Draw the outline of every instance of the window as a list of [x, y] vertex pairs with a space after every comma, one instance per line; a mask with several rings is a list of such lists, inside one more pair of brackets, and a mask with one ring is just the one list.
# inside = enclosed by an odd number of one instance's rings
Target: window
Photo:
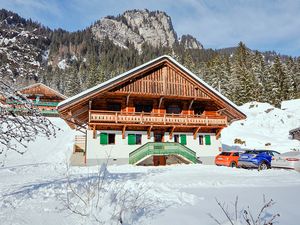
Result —
[[182, 109], [176, 104], [170, 104], [172, 105], [168, 105], [166, 108], [166, 113], [171, 114], [181, 114]]
[[177, 134], [175, 135], [174, 136], [174, 142], [180, 143], [179, 142], [179, 135]]
[[135, 107], [135, 112], [145, 112], [149, 113], [153, 111], [152, 110], [153, 106], [150, 104], [136, 104]]
[[128, 145], [140, 145], [142, 142], [142, 135], [140, 134], [128, 134]]
[[180, 137], [180, 141], [182, 142], [179, 142], [183, 145], [186, 145], [187, 144], [186, 135], [185, 134], [181, 134]]
[[203, 145], [204, 144], [203, 139], [203, 135], [199, 135], [199, 145]]
[[205, 145], [211, 145], [211, 139], [210, 135], [205, 135]]
[[239, 156], [239, 152], [235, 152], [234, 151], [233, 156]]
[[193, 106], [194, 110], [194, 114], [197, 115], [201, 115], [203, 113], [204, 109], [203, 107], [196, 105], [194, 108]]
[[111, 133], [107, 134], [109, 133], [101, 133], [100, 136], [100, 144], [104, 145], [111, 144], [115, 144], [115, 134]]
[[223, 152], [219, 155], [226, 156], [230, 156], [232, 154], [229, 152]]
[[108, 106], [108, 110], [111, 111], [121, 111], [121, 104], [119, 103], [109, 103]]
[[115, 134], [110, 133], [109, 135], [108, 133], [108, 144], [115, 144]]

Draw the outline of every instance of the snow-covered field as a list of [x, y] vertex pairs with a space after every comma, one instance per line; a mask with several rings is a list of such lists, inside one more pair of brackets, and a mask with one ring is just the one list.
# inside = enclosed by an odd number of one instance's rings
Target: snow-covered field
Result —
[[[113, 195], [124, 190], [134, 194], [141, 193], [144, 201], [140, 203], [140, 210], [124, 210], [123, 224], [137, 224], [182, 225], [197, 224], [210, 225], [217, 224], [208, 216], [209, 212], [224, 224], [229, 224], [214, 199], [228, 203], [229, 211], [233, 213], [235, 197], [239, 197], [239, 210], [245, 209], [249, 206], [252, 213], [256, 216], [263, 203], [263, 195], [267, 200], [272, 198], [276, 203], [267, 213], [280, 213], [278, 220], [279, 224], [299, 225], [300, 179], [300, 174], [294, 171], [278, 170], [273, 169], [265, 171], [250, 170], [200, 165], [181, 165], [161, 167], [136, 167], [128, 165], [122, 166], [109, 166], [107, 174], [108, 188], [113, 186], [114, 190], [107, 190], [108, 195], [99, 200], [104, 209], [96, 212], [98, 217], [106, 224], [114, 224], [110, 218], [114, 206]], [[68, 171], [71, 175], [67, 176], [66, 162], [71, 153], [73, 136], [75, 132], [70, 130], [61, 119], [51, 119], [55, 124], [63, 129], [56, 139], [47, 140], [43, 138], [37, 138], [36, 142], [29, 145], [28, 152], [22, 156], [13, 153], [9, 154], [6, 160], [5, 167], [0, 168], [0, 225], [11, 225], [28, 224], [32, 225], [73, 224], [93, 224], [94, 220], [70, 212], [64, 205], [67, 194], [67, 186], [71, 183], [81, 194], [86, 192], [85, 186], [96, 178], [99, 167], [73, 167]], [[275, 109], [269, 110], [270, 106], [266, 104], [248, 104], [241, 107], [248, 116], [248, 120], [236, 122], [222, 132], [222, 139], [227, 144], [232, 144], [232, 139], [239, 138], [246, 141], [246, 147], [251, 147], [252, 142], [260, 144], [259, 148], [267, 142], [271, 143], [270, 148], [283, 151], [299, 147], [299, 142], [288, 140], [288, 130], [300, 126], [298, 112], [300, 108], [293, 109], [287, 105], [285, 110]], [[271, 214], [265, 214], [266, 218]], [[295, 102], [291, 105], [299, 104]]]

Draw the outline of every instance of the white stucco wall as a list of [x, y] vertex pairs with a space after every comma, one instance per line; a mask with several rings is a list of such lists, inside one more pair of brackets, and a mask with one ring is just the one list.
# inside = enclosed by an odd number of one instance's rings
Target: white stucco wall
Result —
[[[98, 131], [95, 140], [93, 137], [93, 131], [88, 129], [87, 134], [87, 153], [86, 157], [88, 162], [98, 159], [106, 160], [105, 159], [109, 158], [117, 164], [128, 163], [129, 153], [135, 150], [142, 145], [143, 145], [148, 142], [153, 142], [154, 140], [153, 132], [151, 132], [151, 136], [148, 140], [146, 131], [129, 131], [125, 132], [125, 139], [122, 139], [122, 131], [113, 131], [109, 130]], [[169, 139], [169, 134], [170, 133], [166, 132], [164, 138], [164, 142], [174, 142], [174, 134], [186, 134], [187, 143], [187, 147], [196, 152], [196, 157], [209, 157], [217, 155], [221, 146], [220, 140], [216, 140], [215, 134], [211, 133], [198, 133], [197, 137], [198, 138], [194, 140], [192, 133], [184, 133], [174, 132], [172, 140]], [[109, 133], [115, 133], [115, 144], [111, 145], [100, 145], [100, 132]], [[128, 145], [128, 134], [142, 134], [142, 144], [140, 145]], [[205, 135], [207, 134], [211, 136], [211, 145], [199, 145], [198, 135]]]

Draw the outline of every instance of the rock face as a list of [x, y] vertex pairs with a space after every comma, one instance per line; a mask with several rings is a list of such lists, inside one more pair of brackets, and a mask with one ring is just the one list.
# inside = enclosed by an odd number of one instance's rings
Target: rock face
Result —
[[187, 49], [203, 49], [203, 46], [197, 39], [190, 35], [183, 35], [180, 40], [180, 43]]
[[[171, 19], [165, 12], [157, 11], [151, 12], [147, 10], [130, 10], [132, 11], [127, 11], [123, 14], [116, 17], [109, 16], [102, 19], [98, 21], [95, 25], [91, 27], [92, 31], [97, 39], [102, 40], [106, 38], [106, 37], [113, 41], [115, 44], [126, 48], [129, 42], [131, 43], [140, 51], [143, 43], [147, 43], [155, 47], [168, 47], [172, 48], [175, 43], [178, 42], [176, 32], [174, 31]], [[196, 39], [189, 35], [185, 36], [189, 38], [187, 44], [188, 48], [192, 48], [201, 49], [202, 46]]]

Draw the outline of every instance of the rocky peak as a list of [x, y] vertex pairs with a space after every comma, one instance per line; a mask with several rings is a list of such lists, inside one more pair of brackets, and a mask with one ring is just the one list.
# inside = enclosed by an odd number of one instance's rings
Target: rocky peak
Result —
[[187, 49], [203, 49], [203, 45], [194, 37], [190, 35], [182, 35], [181, 40], [180, 38], [180, 43]]
[[[102, 40], [106, 38], [106, 37], [113, 41], [115, 44], [126, 48], [128, 42], [132, 43], [137, 50], [141, 51], [142, 44], [146, 42], [154, 47], [168, 47], [172, 48], [173, 44], [177, 42], [177, 36], [172, 24], [171, 18], [164, 12], [159, 11], [137, 10], [131, 10], [123, 13], [123, 14], [116, 17], [110, 16], [104, 18], [95, 23], [95, 24], [91, 29], [97, 39]], [[194, 42], [190, 41], [188, 44], [189, 48], [202, 48], [202, 45], [194, 38]]]

